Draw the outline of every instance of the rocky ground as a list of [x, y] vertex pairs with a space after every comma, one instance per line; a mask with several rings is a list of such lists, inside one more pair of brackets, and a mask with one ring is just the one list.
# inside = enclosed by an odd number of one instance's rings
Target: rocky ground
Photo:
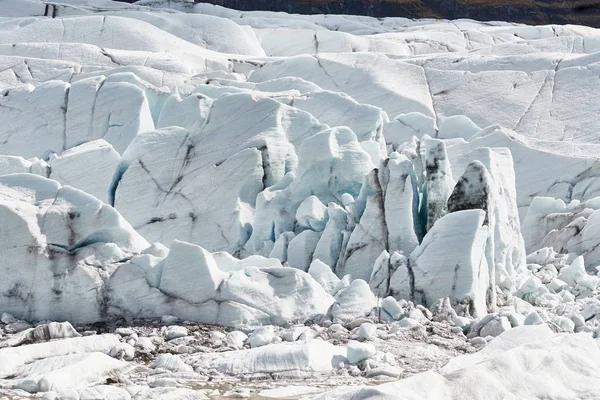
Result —
[[[404, 379], [426, 371], [440, 371], [451, 360], [478, 352], [503, 333], [512, 332], [518, 337], [520, 328], [544, 327], [549, 332], [593, 332], [597, 320], [593, 311], [585, 310], [569, 318], [558, 316], [555, 309], [532, 305], [515, 297], [512, 305], [478, 319], [461, 318], [442, 300], [429, 309], [403, 301], [397, 303], [396, 321], [385, 316], [393, 311], [388, 298], [385, 311], [376, 307], [370, 315], [344, 324], [327, 318], [287, 327], [272, 326], [227, 328], [184, 321], [172, 316], [165, 316], [158, 320], [113, 321], [73, 327], [70, 323], [49, 322], [32, 325], [6, 314], [2, 315], [0, 327], [0, 393], [7, 399], [41, 398], [46, 399], [199, 399], [214, 398], [286, 399], [311, 398], [330, 389], [363, 385], [371, 386]], [[22, 365], [12, 359], [15, 353], [26, 363]], [[581, 308], [582, 301], [575, 301], [571, 308]], [[535, 332], [526, 339], [535, 341]], [[73, 375], [72, 368], [82, 369]], [[68, 357], [84, 357], [74, 361]], [[87, 341], [83, 346], [75, 341]]]
[[[274, 398], [291, 393], [293, 398], [298, 398], [293, 390], [299, 395], [315, 394], [334, 387], [363, 384], [371, 385], [406, 377], [423, 371], [440, 369], [450, 358], [477, 351], [486, 341], [470, 340], [449, 321], [430, 321], [419, 309], [413, 316], [421, 317], [420, 321], [408, 317], [393, 323], [378, 323], [376, 318], [361, 318], [345, 325], [328, 321], [323, 324], [308, 323], [287, 328], [268, 326], [236, 330], [182, 321], [168, 315], [159, 320], [135, 320], [128, 324], [123, 321], [73, 327], [68, 323], [46, 323], [33, 326], [5, 314], [1, 318], [0, 361], [10, 348], [24, 350], [40, 343], [60, 343], [77, 337], [106, 336], [116, 335], [118, 342], [108, 350], [107, 354], [126, 363], [118, 372], [98, 376], [97, 384], [105, 391], [107, 386], [121, 395], [125, 395], [121, 388], [134, 398], [163, 398], [168, 390], [170, 398], [206, 398]], [[224, 354], [247, 354], [260, 351], [279, 343], [311, 343], [317, 341], [325, 341], [349, 353], [335, 365], [324, 368], [317, 366], [320, 356], [316, 353], [292, 365], [295, 369], [288, 370], [276, 361], [261, 368], [249, 368], [232, 375], [230, 365], [214, 361]], [[10, 386], [23, 386], [23, 373], [16, 380], [7, 375], [0, 382], [0, 393], [9, 399], [30, 398], [31, 393]], [[45, 399], [65, 398], [65, 390], [57, 393], [37, 396]], [[288, 389], [288, 393], [280, 391], [284, 382]], [[85, 394], [80, 390], [78, 394], [83, 400]], [[29, 379], [37, 374], [30, 371]]]

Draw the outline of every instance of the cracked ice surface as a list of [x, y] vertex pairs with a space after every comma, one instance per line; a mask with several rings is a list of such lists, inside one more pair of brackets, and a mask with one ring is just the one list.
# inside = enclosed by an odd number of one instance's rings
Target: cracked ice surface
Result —
[[600, 30], [578, 26], [524, 26], [519, 24], [327, 15], [302, 16], [267, 12], [241, 12], [207, 4], [180, 1], [144, 0], [131, 4], [106, 0], [0, 0], [0, 396], [53, 399], [284, 398], [392, 398], [499, 397], [566, 399], [593, 398], [600, 389], [597, 339], [600, 335], [600, 206], [599, 121]]

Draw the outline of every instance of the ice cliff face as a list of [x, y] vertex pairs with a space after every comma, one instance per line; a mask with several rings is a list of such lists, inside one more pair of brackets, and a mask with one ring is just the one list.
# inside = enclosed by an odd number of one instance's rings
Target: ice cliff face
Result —
[[[341, 321], [368, 315], [380, 298], [390, 296], [432, 308], [444, 298], [459, 318], [481, 317], [506, 307], [514, 297], [559, 296], [561, 284], [546, 290], [525, 255], [542, 249], [567, 254], [570, 262], [580, 255], [588, 272], [598, 264], [595, 233], [597, 162], [597, 57], [600, 41], [596, 30], [579, 27], [536, 27], [468, 22], [434, 22], [337, 17], [336, 28], [315, 17], [282, 18], [270, 13], [247, 13], [242, 21], [234, 11], [206, 5], [174, 5], [183, 12], [165, 12], [161, 1], [138, 5], [73, 1], [58, 5], [21, 0], [18, 7], [1, 4], [5, 18], [0, 25], [0, 117], [1, 251], [6, 278], [0, 285], [1, 309], [28, 320], [63, 319], [82, 322], [168, 315], [210, 324], [286, 324], [309, 319]], [[579, 274], [565, 279], [577, 287]], [[368, 29], [385, 30], [379, 35], [366, 34]]]

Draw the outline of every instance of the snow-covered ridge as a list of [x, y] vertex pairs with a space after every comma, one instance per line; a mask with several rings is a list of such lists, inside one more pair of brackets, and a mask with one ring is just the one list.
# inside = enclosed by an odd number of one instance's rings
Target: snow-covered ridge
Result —
[[[109, 356], [134, 359], [133, 345], [150, 353], [155, 369], [185, 374], [222, 375], [345, 373], [365, 377], [402, 375], [384, 340], [422, 340], [436, 334], [465, 353], [525, 324], [578, 335], [566, 338], [542, 335], [539, 345], [518, 342], [511, 357], [533, 357], [550, 342], [583, 356], [600, 324], [599, 267], [600, 176], [599, 149], [600, 30], [575, 26], [528, 26], [512, 24], [332, 16], [302, 16], [273, 13], [244, 13], [203, 4], [150, 0], [131, 5], [104, 0], [65, 0], [59, 3], [36, 0], [0, 0], [0, 307], [9, 348], [20, 349], [28, 343], [77, 336], [74, 329], [27, 325], [49, 320], [84, 325], [165, 318], [164, 325], [212, 324], [245, 331], [211, 339], [211, 348], [232, 350], [225, 356], [200, 356], [186, 327], [163, 328], [163, 341], [146, 339], [144, 328], [128, 332], [108, 347], [42, 353], [32, 358], [6, 351], [6, 373], [0, 374], [0, 386], [30, 392], [80, 390], [64, 381], [74, 366], [99, 365], [79, 380], [86, 387], [129, 370]], [[448, 369], [435, 378], [438, 391], [454, 391], [477, 370], [447, 380]], [[168, 347], [185, 346], [182, 358], [154, 357], [165, 339]], [[491, 356], [481, 363], [485, 373], [501, 362]]]

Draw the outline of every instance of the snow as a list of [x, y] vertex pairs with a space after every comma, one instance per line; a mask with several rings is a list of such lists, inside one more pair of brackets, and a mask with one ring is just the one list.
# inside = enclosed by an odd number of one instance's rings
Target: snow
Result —
[[[451, 373], [426, 372], [397, 382], [389, 383], [372, 388], [367, 387], [338, 389], [315, 398], [322, 399], [393, 399], [401, 392], [406, 399], [433, 398], [443, 399], [455, 397], [468, 396], [475, 398], [487, 398], [491, 396], [511, 397], [550, 398], [561, 397], [571, 399], [590, 397], [597, 389], [597, 384], [590, 378], [598, 375], [598, 360], [592, 356], [600, 351], [594, 339], [584, 334], [566, 335], [562, 334], [524, 344], [517, 343], [504, 351], [488, 352], [488, 357], [475, 364], [470, 363]], [[531, 365], [538, 366], [532, 369]]]

